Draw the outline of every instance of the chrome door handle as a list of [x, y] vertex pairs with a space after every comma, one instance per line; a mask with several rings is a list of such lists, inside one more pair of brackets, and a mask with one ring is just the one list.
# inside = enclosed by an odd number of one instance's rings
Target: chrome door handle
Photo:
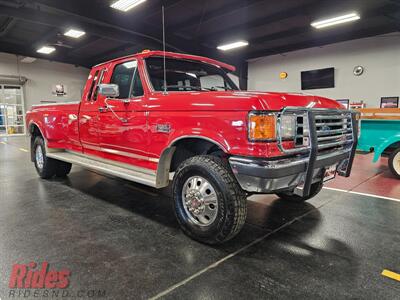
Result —
[[111, 105], [106, 105], [102, 107], [101, 106], [97, 109], [99, 109], [99, 112], [103, 113], [109, 111], [107, 110], [111, 110], [115, 107]]

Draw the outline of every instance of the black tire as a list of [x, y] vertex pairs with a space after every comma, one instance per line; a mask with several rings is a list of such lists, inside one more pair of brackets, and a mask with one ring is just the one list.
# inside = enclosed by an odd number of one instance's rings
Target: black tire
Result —
[[395, 156], [400, 156], [400, 148], [398, 148], [391, 153], [389, 157], [388, 164], [391, 171], [396, 178], [400, 179], [400, 175], [399, 170], [396, 170], [395, 164], [399, 164], [398, 159], [399, 158]]
[[[34, 141], [32, 148], [33, 154], [33, 158], [36, 170], [40, 177], [44, 179], [49, 179], [53, 177], [56, 173], [57, 161], [46, 156], [46, 149], [44, 140], [41, 136], [37, 136]], [[36, 157], [36, 152], [38, 151], [38, 147], [40, 147], [42, 152], [43, 160], [43, 164], [41, 167], [39, 164]]]
[[[219, 158], [211, 156], [195, 156], [184, 161], [179, 167], [175, 173], [173, 184], [173, 193], [175, 214], [180, 225], [184, 233], [195, 240], [208, 244], [217, 244], [222, 243], [232, 238], [240, 231], [244, 224], [246, 219], [247, 213], [246, 193], [241, 188], [229, 167]], [[183, 199], [183, 190], [185, 183], [194, 176], [200, 176], [206, 180], [211, 185], [215, 192], [217, 207], [215, 218], [210, 224], [204, 225], [196, 224], [190, 214], [184, 206]]]
[[282, 200], [295, 203], [302, 203], [316, 196], [322, 189], [323, 185], [323, 181], [321, 181], [311, 185], [310, 193], [308, 196], [304, 197], [299, 196], [294, 194], [293, 192], [294, 191], [277, 193], [276, 195], [280, 197]]
[[57, 164], [56, 169], [56, 176], [62, 178], [66, 177], [70, 172], [73, 164], [61, 161], [56, 161]]

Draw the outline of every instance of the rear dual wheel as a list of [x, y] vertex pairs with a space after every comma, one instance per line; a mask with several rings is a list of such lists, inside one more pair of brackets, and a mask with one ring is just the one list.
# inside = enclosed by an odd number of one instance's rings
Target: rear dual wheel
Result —
[[64, 177], [68, 175], [71, 169], [72, 165], [68, 163], [53, 159], [46, 156], [46, 149], [44, 140], [41, 136], [37, 136], [34, 141], [32, 148], [35, 167], [37, 172], [41, 178], [46, 179], [52, 178], [54, 176], [60, 177]]

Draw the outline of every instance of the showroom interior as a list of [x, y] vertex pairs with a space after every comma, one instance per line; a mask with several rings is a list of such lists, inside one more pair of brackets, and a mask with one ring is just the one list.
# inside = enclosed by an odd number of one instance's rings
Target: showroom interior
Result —
[[[94, 298], [99, 299], [279, 299], [295, 298], [328, 299], [399, 299], [400, 290], [400, 1], [394, 0], [204, 0], [64, 0], [0, 0], [0, 299]], [[246, 208], [239, 207], [242, 230], [234, 229], [219, 243], [195, 237], [214, 228], [208, 215], [199, 216], [203, 198], [191, 190], [188, 181], [179, 188], [186, 164], [203, 157], [203, 169], [227, 170], [231, 189], [225, 190], [205, 181], [217, 198], [211, 221], [228, 224], [228, 217], [221, 202], [242, 195]], [[243, 166], [278, 165], [274, 152], [285, 153], [281, 162], [310, 153], [303, 160], [305, 167], [294, 189], [293, 182], [282, 184], [281, 178], [262, 177], [263, 189], [250, 189], [250, 179], [239, 176]], [[317, 168], [321, 148], [312, 143], [327, 140], [328, 131], [349, 133], [335, 137], [346, 162]], [[82, 138], [94, 132], [86, 123], [97, 124], [110, 122], [95, 133], [100, 140], [103, 133], [110, 143], [125, 145], [123, 152], [87, 143], [87, 149], [107, 152], [103, 159], [89, 161]], [[128, 82], [128, 93], [139, 84], [144, 94], [120, 101], [125, 89], [114, 82], [117, 67], [133, 59], [136, 79]], [[142, 175], [111, 157], [120, 153], [155, 172], [156, 183], [150, 185], [150, 171]], [[282, 135], [285, 111], [296, 116], [293, 144]], [[210, 82], [222, 73], [225, 82], [208, 88], [193, 86], [190, 77], [205, 76]], [[174, 68], [196, 66], [204, 68], [195, 73], [175, 71], [177, 77], [187, 78], [171, 85]], [[66, 159], [69, 149], [61, 149], [69, 138], [81, 152], [79, 158]], [[196, 232], [182, 224], [176, 202], [182, 197], [182, 211], [196, 227]], [[103, 96], [106, 106], [98, 109], [92, 120], [84, 105], [97, 105]], [[265, 155], [249, 162], [264, 142], [273, 144]], [[318, 114], [329, 108], [347, 119], [339, 124], [337, 118]], [[42, 171], [59, 158], [58, 166], [48, 174]], [[156, 152], [164, 139], [172, 142], [161, 153]], [[216, 151], [213, 134], [220, 136], [222, 146]], [[319, 188], [312, 196], [316, 176], [321, 176]], [[185, 123], [194, 124], [190, 134], [183, 132]], [[156, 87], [152, 74], [159, 74], [160, 88]], [[137, 145], [141, 152], [131, 152], [128, 145]], [[262, 113], [256, 112], [256, 103], [264, 106]], [[133, 106], [129, 116], [120, 110]], [[265, 132], [252, 131], [258, 124]], [[299, 127], [303, 136], [298, 146]], [[267, 191], [266, 182], [276, 187]], [[181, 137], [173, 139], [180, 129]]]

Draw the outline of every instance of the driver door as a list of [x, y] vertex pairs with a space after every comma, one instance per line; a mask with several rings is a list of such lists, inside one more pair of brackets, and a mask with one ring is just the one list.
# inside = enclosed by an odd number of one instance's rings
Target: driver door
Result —
[[141, 167], [149, 167], [149, 160], [147, 154], [147, 147], [148, 143], [146, 122], [145, 97], [138, 66], [137, 60], [128, 59], [128, 60], [111, 65], [112, 71], [105, 83], [117, 84], [119, 88], [119, 96], [115, 98], [107, 98], [101, 95], [98, 96], [101, 107], [98, 117], [99, 138], [102, 154], [104, 158]]

